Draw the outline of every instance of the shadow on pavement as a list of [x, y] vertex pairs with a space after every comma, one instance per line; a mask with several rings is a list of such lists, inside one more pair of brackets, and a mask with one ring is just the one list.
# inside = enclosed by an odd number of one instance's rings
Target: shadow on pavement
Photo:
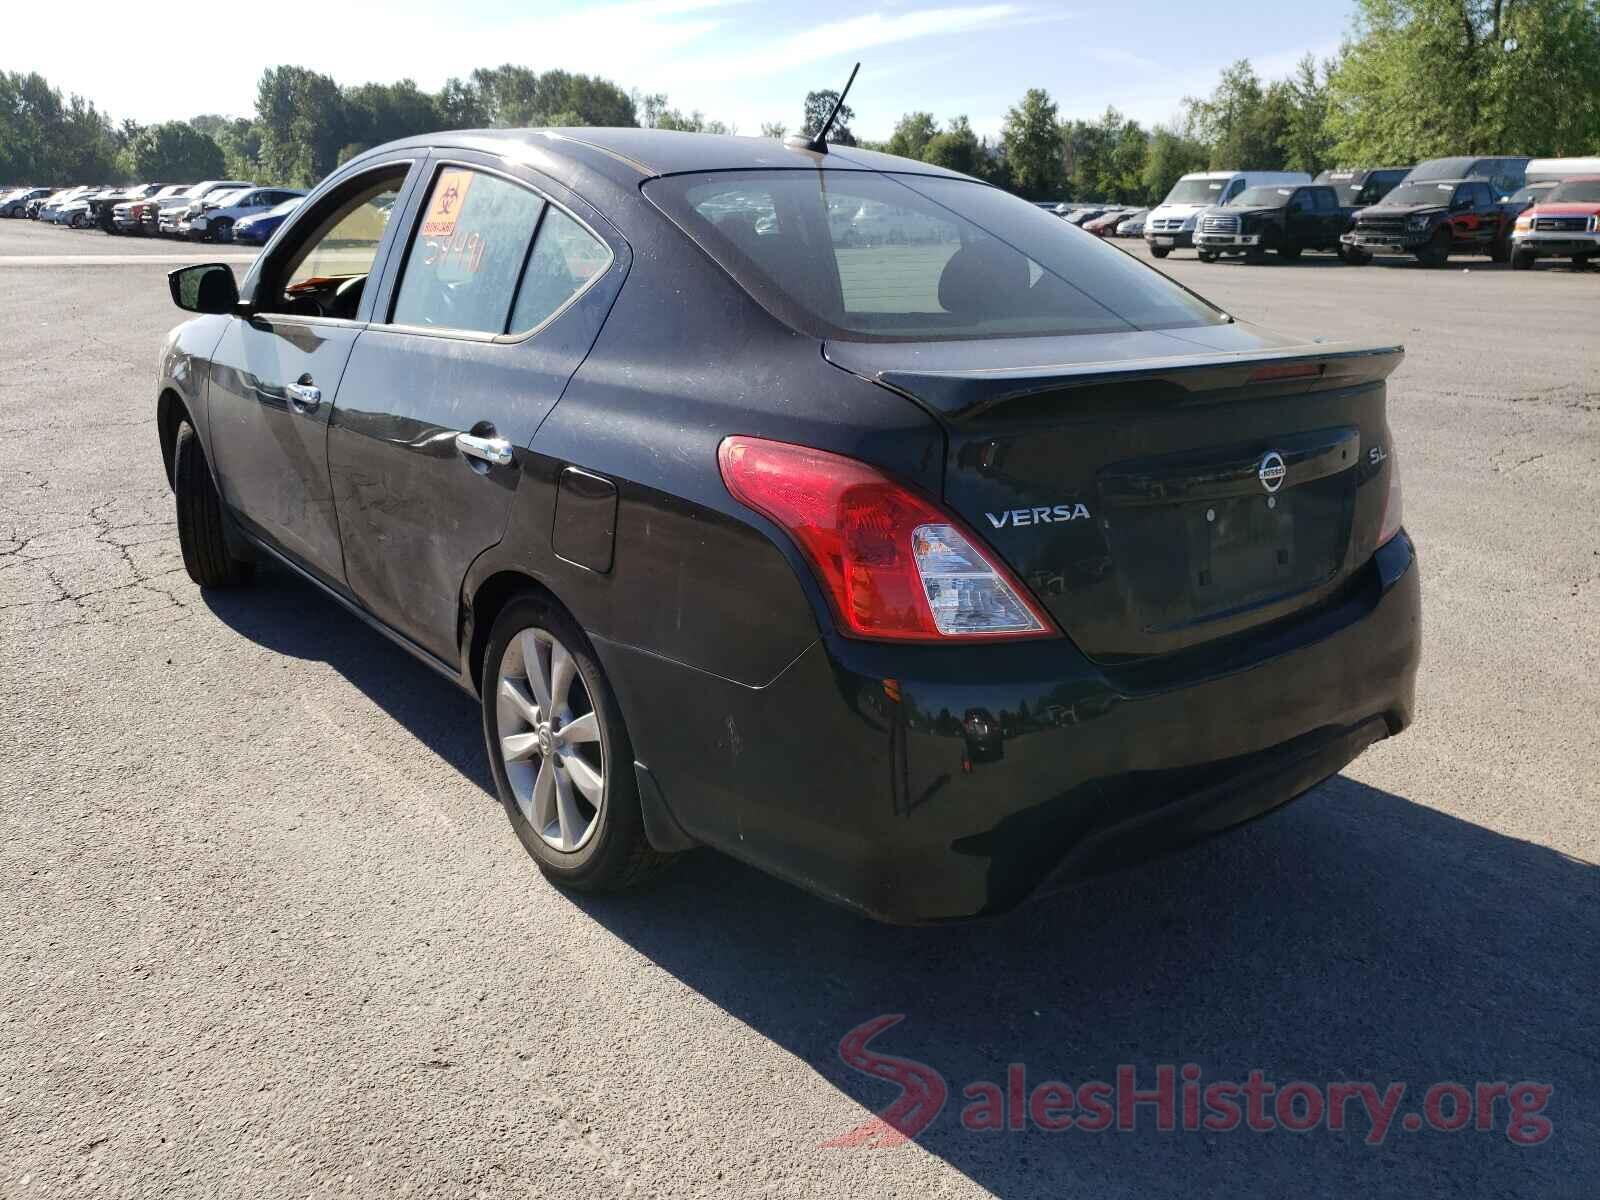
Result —
[[[1339, 775], [1284, 810], [1191, 850], [984, 922], [919, 930], [873, 925], [711, 852], [691, 856], [649, 896], [575, 900], [622, 939], [877, 1113], [902, 1090], [843, 1065], [837, 1047], [847, 1030], [886, 1013], [906, 1015], [870, 1048], [932, 1066], [950, 1087], [945, 1108], [916, 1141], [998, 1196], [1207, 1194], [1482, 1194], [1579, 1195], [1600, 1174], [1594, 1030], [1600, 1029], [1600, 868], [1489, 831]], [[1140, 1088], [1153, 1087], [1158, 1064], [1199, 1064], [1202, 1082], [1245, 1079], [1254, 1067], [1273, 1080], [1407, 1082], [1401, 1113], [1422, 1111], [1422, 1095], [1434, 1082], [1533, 1081], [1555, 1086], [1545, 1111], [1555, 1135], [1538, 1147], [1508, 1141], [1503, 1102], [1493, 1132], [1391, 1131], [1381, 1147], [1364, 1144], [1370, 1125], [1355, 1104], [1345, 1132], [1159, 1132], [1147, 1105], [1134, 1132], [973, 1132], [962, 1127], [963, 1088], [984, 1079], [1006, 1089], [1008, 1063], [1024, 1063], [1028, 1090], [1046, 1080], [1114, 1080], [1119, 1064], [1133, 1065]], [[828, 1149], [838, 1155], [907, 1153], [907, 1149]], [[849, 1131], [816, 1129], [819, 1144]]]
[[329, 664], [445, 761], [495, 799], [475, 700], [302, 580], [271, 563], [262, 562], [252, 587], [230, 592], [205, 591], [200, 594], [214, 614], [237, 633], [276, 653]]
[[[802, 1061], [869, 1110], [882, 1111], [902, 1089], [844, 1065], [838, 1045], [848, 1030], [887, 1013], [905, 1017], [871, 1042], [872, 1051], [925, 1063], [949, 1085], [947, 1103], [915, 1141], [984, 1188], [1004, 1197], [1074, 1194], [1139, 1197], [1173, 1194], [1585, 1195], [1600, 1175], [1600, 1080], [1594, 1039], [1600, 1017], [1600, 868], [1338, 776], [1283, 810], [1189, 851], [977, 923], [918, 929], [875, 925], [708, 850], [688, 854], [651, 890], [626, 896], [567, 898], [667, 972]], [[1142, 1088], [1153, 1087], [1158, 1064], [1198, 1064], [1201, 1085], [1261, 1071], [1272, 1081], [1406, 1083], [1407, 1092], [1384, 1144], [1366, 1145], [1369, 1121], [1354, 1101], [1344, 1132], [1160, 1132], [1149, 1104], [1132, 1132], [968, 1131], [961, 1122], [967, 1084], [990, 1080], [1004, 1092], [1010, 1063], [1024, 1065], [1027, 1090], [1046, 1080], [1110, 1080], [1128, 1063]], [[328, 662], [456, 769], [490, 792], [475, 704], [463, 694], [299, 581], [270, 569], [249, 592], [206, 596], [214, 612], [234, 630], [277, 652]], [[1407, 1131], [1402, 1122], [1434, 1082], [1549, 1083], [1550, 1139], [1529, 1148], [1508, 1141], [1505, 1101], [1495, 1106], [1493, 1131]], [[912, 1154], [911, 1149], [862, 1146], [819, 1151], [842, 1156]], [[819, 1145], [850, 1130], [807, 1130]]]

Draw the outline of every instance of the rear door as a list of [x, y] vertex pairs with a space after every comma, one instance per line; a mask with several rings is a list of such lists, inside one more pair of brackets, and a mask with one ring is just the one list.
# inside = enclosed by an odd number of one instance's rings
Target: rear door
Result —
[[255, 312], [250, 318], [233, 318], [213, 356], [208, 406], [211, 452], [225, 498], [246, 525], [326, 583], [341, 588], [344, 577], [341, 546], [328, 476], [327, 431], [348, 358], [371, 309], [365, 285], [381, 263], [389, 214], [404, 193], [414, 162], [401, 159], [377, 164], [341, 183], [299, 217], [289, 237], [252, 271], [246, 285]]
[[355, 345], [332, 424], [328, 457], [349, 586], [358, 600], [386, 623], [444, 661], [455, 661], [460, 586], [472, 561], [502, 537], [528, 444], [595, 340], [630, 261], [624, 241], [600, 215], [555, 182], [490, 156], [453, 151], [432, 157], [369, 329]]

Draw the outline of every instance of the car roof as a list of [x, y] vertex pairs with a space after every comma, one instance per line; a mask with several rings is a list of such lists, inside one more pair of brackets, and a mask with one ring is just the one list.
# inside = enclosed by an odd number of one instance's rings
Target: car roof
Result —
[[367, 153], [374, 154], [407, 147], [468, 149], [515, 159], [541, 154], [574, 161], [620, 182], [638, 183], [639, 179], [673, 174], [739, 170], [818, 169], [908, 172], [965, 179], [971, 177], [914, 160], [853, 147], [830, 144], [825, 155], [788, 145], [776, 139], [637, 128], [566, 128], [484, 129], [429, 133], [389, 143]]

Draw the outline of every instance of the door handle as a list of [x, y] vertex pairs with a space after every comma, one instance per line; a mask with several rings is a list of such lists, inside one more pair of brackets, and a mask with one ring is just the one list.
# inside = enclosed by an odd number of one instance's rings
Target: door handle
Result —
[[513, 451], [510, 443], [503, 438], [493, 437], [481, 437], [466, 433], [458, 433], [455, 438], [455, 446], [461, 454], [494, 465], [504, 466], [513, 463]]
[[295, 383], [288, 385], [287, 390], [291, 406], [297, 411], [305, 413], [313, 412], [320, 406], [322, 397], [320, 389], [308, 383]]

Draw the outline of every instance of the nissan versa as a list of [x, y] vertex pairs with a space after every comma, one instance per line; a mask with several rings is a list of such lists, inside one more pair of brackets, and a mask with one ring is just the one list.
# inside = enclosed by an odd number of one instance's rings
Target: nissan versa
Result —
[[913, 922], [972, 916], [1250, 819], [1302, 793], [1410, 722], [1419, 646], [1419, 590], [1384, 401], [1401, 349], [1281, 337], [1235, 320], [1114, 247], [999, 189], [918, 162], [837, 146], [630, 129], [440, 133], [386, 145], [346, 163], [285, 220], [240, 283], [219, 263], [172, 272], [174, 301], [198, 315], [172, 332], [161, 353], [156, 414], [186, 567], [202, 588], [243, 584], [261, 559], [287, 567], [480, 698], [490, 765], [513, 830], [551, 880], [576, 889], [618, 889], [695, 844], [711, 845], [877, 918]]

